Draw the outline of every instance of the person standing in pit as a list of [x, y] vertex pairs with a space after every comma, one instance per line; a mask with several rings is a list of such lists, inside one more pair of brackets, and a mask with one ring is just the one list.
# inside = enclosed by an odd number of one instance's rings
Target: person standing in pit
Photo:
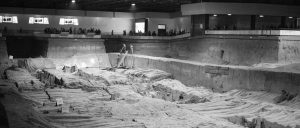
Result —
[[124, 65], [125, 57], [128, 52], [126, 46], [126, 45], [124, 42], [123, 45], [120, 51], [120, 54], [118, 55], [117, 64], [117, 68], [122, 67], [126, 66]]
[[127, 51], [126, 48], [126, 44], [124, 42], [123, 45], [120, 51], [120, 54], [125, 53]]
[[133, 50], [133, 46], [134, 45], [130, 44], [130, 50], [132, 63], [131, 64], [131, 68], [134, 68], [134, 61]]
[[130, 53], [133, 54], [133, 46], [134, 45], [130, 44]]

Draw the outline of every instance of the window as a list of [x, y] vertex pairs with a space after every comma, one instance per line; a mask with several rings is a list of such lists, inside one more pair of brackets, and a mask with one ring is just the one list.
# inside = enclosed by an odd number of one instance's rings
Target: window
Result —
[[158, 24], [158, 29], [166, 29], [166, 25], [164, 25], [160, 24], [159, 26]]
[[44, 17], [43, 18], [39, 17], [38, 18], [34, 17], [29, 17], [29, 24], [49, 24], [49, 22], [48, 18]]
[[145, 33], [145, 22], [136, 22], [135, 25], [135, 32], [137, 33], [141, 33], [139, 32], [144, 33]]
[[18, 23], [18, 19], [17, 16], [0, 16], [0, 23]]
[[79, 19], [71, 18], [60, 18], [59, 24], [62, 25], [79, 25], [78, 20]]

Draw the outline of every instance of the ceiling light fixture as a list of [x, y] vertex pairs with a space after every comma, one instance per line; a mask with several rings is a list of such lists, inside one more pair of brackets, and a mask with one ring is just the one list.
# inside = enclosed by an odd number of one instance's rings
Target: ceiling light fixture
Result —
[[131, 6], [135, 6], [137, 4], [133, 3], [132, 2]]
[[259, 15], [259, 17], [263, 18], [264, 16], [263, 15]]
[[75, 3], [77, 1], [73, 0], [72, 1], [72, 3]]
[[218, 15], [216, 14], [212, 15], [215, 17]]
[[294, 17], [289, 17], [289, 19], [292, 19]]
[[226, 15], [231, 16], [233, 14], [228, 14]]

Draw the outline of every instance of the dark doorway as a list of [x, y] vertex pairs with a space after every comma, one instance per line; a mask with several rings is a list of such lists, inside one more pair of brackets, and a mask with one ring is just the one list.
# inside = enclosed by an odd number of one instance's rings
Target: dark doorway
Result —
[[164, 24], [159, 24], [158, 27], [158, 36], [165, 36], [166, 34], [166, 25]]

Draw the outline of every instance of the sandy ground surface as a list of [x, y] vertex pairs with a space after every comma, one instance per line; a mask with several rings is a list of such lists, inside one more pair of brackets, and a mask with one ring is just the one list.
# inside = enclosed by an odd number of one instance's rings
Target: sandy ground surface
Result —
[[[300, 128], [300, 97], [280, 94], [275, 94], [264, 92], [255, 92], [240, 90], [234, 90], [224, 93], [215, 93], [208, 89], [201, 87], [187, 87], [179, 81], [172, 79], [172, 74], [158, 70], [152, 69], [116, 69], [102, 70], [98, 68], [84, 68], [72, 73], [66, 72], [56, 69], [46, 69], [33, 72], [29, 72], [25, 69], [16, 68], [12, 68], [6, 71], [7, 79], [0, 80], [0, 100], [5, 109], [7, 120], [7, 124], [11, 127], [70, 127], [68, 128], [79, 127], [87, 128], [94, 127], [117, 128], [131, 127], [136, 128], [241, 128], [245, 127], [256, 128]], [[3, 127], [8, 126], [4, 123]]]

